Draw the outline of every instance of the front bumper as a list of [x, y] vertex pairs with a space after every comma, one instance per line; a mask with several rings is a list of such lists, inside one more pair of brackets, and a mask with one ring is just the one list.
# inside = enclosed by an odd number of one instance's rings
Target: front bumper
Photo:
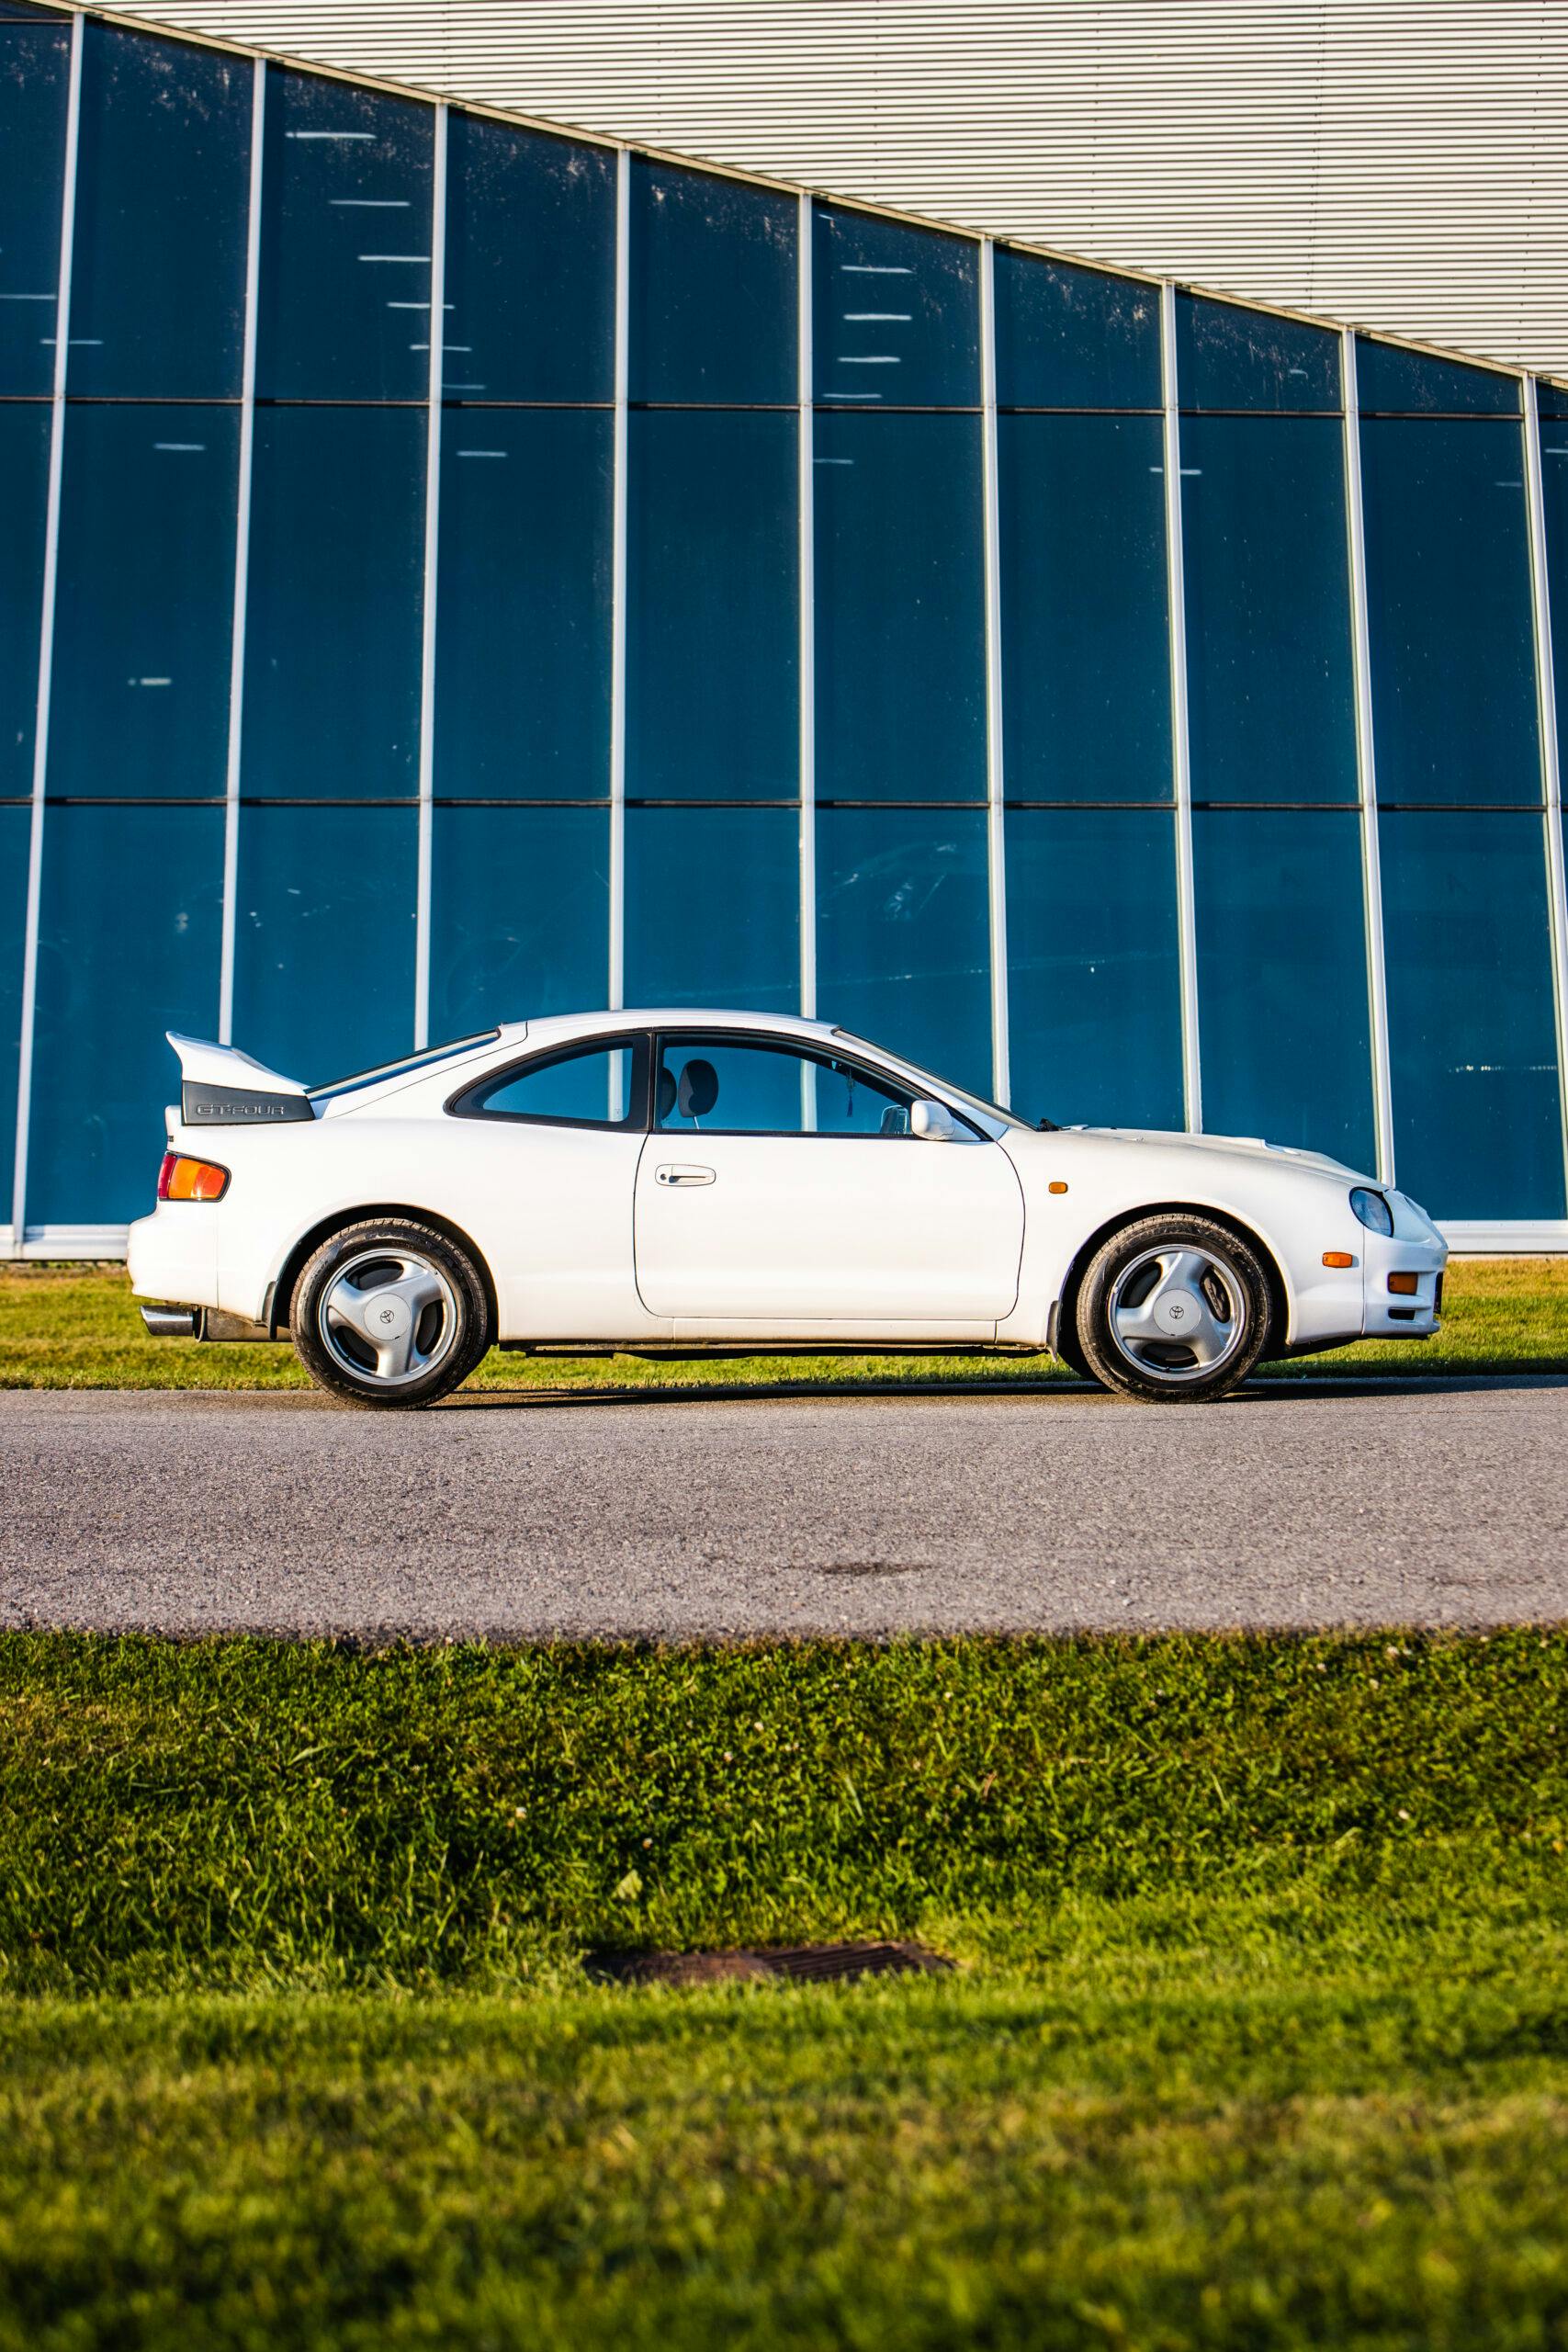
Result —
[[[1363, 1231], [1363, 1335], [1368, 1338], [1427, 1340], [1439, 1330], [1442, 1284], [1449, 1254], [1447, 1244], [1422, 1210], [1402, 1194], [1391, 1192], [1387, 1196], [1394, 1213], [1394, 1232], [1389, 1237]], [[1415, 1289], [1390, 1289], [1391, 1275], [1413, 1279]]]

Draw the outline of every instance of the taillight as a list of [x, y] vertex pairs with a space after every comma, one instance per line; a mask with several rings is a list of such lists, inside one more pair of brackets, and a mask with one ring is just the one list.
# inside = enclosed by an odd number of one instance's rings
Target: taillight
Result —
[[218, 1165], [170, 1151], [164, 1158], [157, 1186], [158, 1201], [190, 1201], [215, 1202], [222, 1196], [230, 1182], [230, 1171]]

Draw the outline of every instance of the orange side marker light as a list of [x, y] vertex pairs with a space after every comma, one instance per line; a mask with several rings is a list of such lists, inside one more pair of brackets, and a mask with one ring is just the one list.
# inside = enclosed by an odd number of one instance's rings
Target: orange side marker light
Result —
[[1348, 1269], [1355, 1266], [1356, 1261], [1352, 1253], [1341, 1251], [1327, 1251], [1323, 1254], [1322, 1263], [1325, 1267], [1332, 1269]]
[[1418, 1275], [1413, 1272], [1393, 1272], [1389, 1274], [1387, 1283], [1390, 1293], [1402, 1295], [1416, 1295], [1418, 1288]]
[[1047, 1189], [1051, 1194], [1059, 1195], [1066, 1194], [1068, 1191], [1068, 1183], [1064, 1181], [1056, 1180], [1050, 1182]]

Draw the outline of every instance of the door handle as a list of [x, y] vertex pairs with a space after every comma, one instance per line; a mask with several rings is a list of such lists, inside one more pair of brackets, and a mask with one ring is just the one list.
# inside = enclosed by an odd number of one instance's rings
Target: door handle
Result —
[[711, 1184], [716, 1181], [716, 1171], [708, 1167], [692, 1164], [660, 1164], [655, 1170], [656, 1182], [665, 1187], [694, 1186]]

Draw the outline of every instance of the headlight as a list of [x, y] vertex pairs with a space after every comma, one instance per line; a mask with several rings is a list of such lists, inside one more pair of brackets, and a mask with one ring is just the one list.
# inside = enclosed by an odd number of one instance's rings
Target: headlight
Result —
[[1362, 1226], [1381, 1235], [1393, 1236], [1393, 1219], [1390, 1204], [1382, 1193], [1366, 1188], [1358, 1187], [1351, 1190], [1348, 1199], [1353, 1211]]

